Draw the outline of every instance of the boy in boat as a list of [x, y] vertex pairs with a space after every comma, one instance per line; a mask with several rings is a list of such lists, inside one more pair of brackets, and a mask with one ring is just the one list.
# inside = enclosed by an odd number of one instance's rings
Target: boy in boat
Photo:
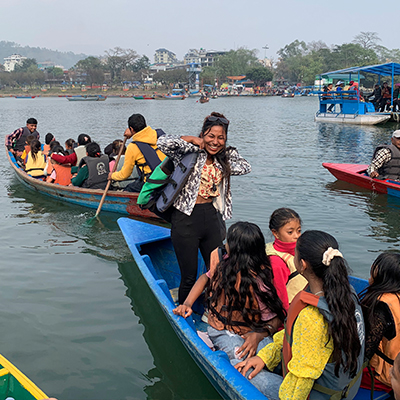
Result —
[[14, 153], [15, 149], [21, 150], [23, 151], [26, 143], [26, 139], [28, 135], [33, 135], [38, 141], [40, 136], [36, 129], [38, 123], [35, 118], [29, 118], [26, 123], [26, 126], [18, 129], [9, 135], [6, 136], [5, 144], [8, 150]]
[[[127, 186], [124, 190], [131, 192], [140, 192], [144, 183], [157, 165], [163, 161], [166, 156], [157, 148], [157, 141], [159, 133], [146, 124], [145, 118], [140, 114], [132, 114], [128, 120], [128, 127], [125, 131], [124, 136], [132, 138], [132, 142], [127, 147], [123, 165], [120, 171], [109, 174], [109, 180], [116, 181], [122, 181], [130, 179], [135, 165], [138, 167], [139, 178]], [[153, 166], [149, 165], [152, 161]]]
[[400, 129], [393, 132], [390, 145], [381, 145], [376, 148], [374, 154], [372, 161], [367, 170], [368, 175], [372, 178], [387, 179], [396, 180], [400, 180]]

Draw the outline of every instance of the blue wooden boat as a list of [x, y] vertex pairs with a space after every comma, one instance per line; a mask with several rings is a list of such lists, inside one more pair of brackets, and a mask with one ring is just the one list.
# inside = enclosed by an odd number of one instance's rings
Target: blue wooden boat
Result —
[[[196, 302], [193, 306], [194, 312], [190, 318], [185, 319], [173, 314], [175, 303], [173, 296], [180, 282], [180, 273], [170, 237], [170, 229], [126, 218], [119, 218], [118, 223], [130, 250], [138, 267], [175, 332], [191, 356], [215, 388], [224, 399], [252, 400], [256, 399], [263, 400], [268, 399], [256, 389], [251, 383], [232, 367], [226, 353], [219, 351], [212, 351], [198, 335], [198, 331], [206, 331], [206, 326], [201, 320], [201, 316], [204, 310], [200, 301]], [[367, 281], [359, 278], [351, 278], [351, 282], [358, 293], [367, 285]], [[360, 389], [355, 400], [370, 400], [370, 390]], [[382, 400], [389, 397], [385, 392], [374, 392], [374, 399]], [[199, 252], [199, 274], [205, 273], [205, 265]]]
[[[7, 151], [7, 158], [15, 173], [18, 180], [27, 187], [39, 193], [53, 198], [62, 201], [87, 207], [97, 209], [104, 191], [96, 189], [89, 189], [72, 186], [64, 186], [45, 182], [39, 179], [33, 178], [20, 168], [16, 162], [14, 156], [11, 152]], [[137, 204], [138, 193], [125, 192], [121, 191], [108, 191], [103, 205], [102, 210], [106, 211], [119, 213], [123, 215], [130, 215], [136, 217], [148, 219], [152, 219], [162, 221], [159, 217], [147, 210], [142, 210]]]

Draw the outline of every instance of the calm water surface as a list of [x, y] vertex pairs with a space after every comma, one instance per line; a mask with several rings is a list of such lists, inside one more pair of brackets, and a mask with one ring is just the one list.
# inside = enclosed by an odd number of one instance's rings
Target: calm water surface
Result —
[[[101, 223], [90, 227], [85, 222], [95, 211], [61, 203], [26, 190], [16, 179], [1, 147], [0, 186], [0, 250], [3, 258], [0, 264], [0, 317], [2, 329], [0, 352], [10, 359], [48, 394], [61, 400], [78, 399], [217, 399], [218, 395], [193, 362], [170, 328], [134, 263], [116, 223], [118, 215], [102, 213]], [[339, 182], [321, 166], [322, 162], [368, 163], [376, 145], [389, 141], [391, 132], [400, 126], [365, 127], [313, 123], [317, 99], [308, 97], [289, 99], [269, 97], [265, 98], [220, 98], [201, 105], [194, 98], [183, 101], [142, 101], [124, 98], [108, 98], [106, 102], [90, 103], [69, 102], [64, 98], [39, 98], [31, 100], [0, 98], [0, 128], [4, 135], [25, 124], [26, 119], [32, 116], [38, 118], [41, 137], [51, 131], [61, 142], [86, 132], [103, 147], [116, 138], [122, 138], [127, 119], [134, 112], [142, 113], [150, 126], [178, 135], [198, 134], [204, 117], [213, 110], [224, 113], [231, 122], [228, 135], [230, 144], [239, 148], [241, 154], [251, 162], [253, 170], [249, 176], [233, 178], [234, 219], [230, 221], [247, 220], [258, 223], [269, 240], [268, 219], [274, 209], [284, 206], [294, 208], [303, 218], [303, 229], [326, 230], [337, 238], [354, 274], [366, 278], [372, 261], [383, 250], [399, 251], [400, 223], [400, 199], [372, 193], [352, 185]]]

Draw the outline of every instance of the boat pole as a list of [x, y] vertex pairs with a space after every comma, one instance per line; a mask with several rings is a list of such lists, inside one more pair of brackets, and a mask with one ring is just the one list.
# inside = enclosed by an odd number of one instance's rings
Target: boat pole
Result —
[[[95, 215], [94, 218], [96, 218], [99, 214], [103, 205], [106, 196], [108, 191], [111, 184], [111, 180], [108, 180], [107, 184], [100, 202]], [[114, 173], [115, 172], [122, 154], [122, 152], [128, 138], [129, 137], [125, 137], [123, 142], [119, 150], [119, 152], [115, 163], [113, 167], [112, 173]]]

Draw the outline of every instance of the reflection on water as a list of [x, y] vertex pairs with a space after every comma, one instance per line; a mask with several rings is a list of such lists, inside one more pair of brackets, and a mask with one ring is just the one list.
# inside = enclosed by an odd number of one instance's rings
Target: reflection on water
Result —
[[[89, 400], [215, 398], [217, 394], [180, 344], [135, 265], [116, 222], [118, 215], [101, 212], [99, 221], [87, 224], [96, 211], [60, 202], [29, 190], [17, 181], [5, 159], [4, 149], [0, 148], [0, 206], [0, 249], [4, 262], [0, 263], [2, 336], [5, 354], [48, 394], [63, 399], [85, 398]], [[2, 133], [10, 133], [33, 115], [39, 120], [38, 129], [42, 136], [51, 131], [62, 142], [83, 132], [87, 133], [103, 147], [123, 135], [129, 115], [135, 112], [143, 114], [150, 126], [178, 135], [198, 135], [205, 116], [212, 111], [223, 112], [231, 122], [227, 140], [252, 164], [252, 174], [232, 179], [233, 218], [228, 224], [241, 220], [253, 221], [260, 226], [268, 240], [272, 238], [268, 228], [269, 215], [278, 207], [292, 207], [302, 216], [303, 229], [318, 229], [327, 231], [335, 236], [354, 274], [367, 278], [371, 264], [380, 251], [397, 250], [400, 236], [399, 199], [373, 193], [338, 181], [321, 166], [322, 162], [368, 163], [377, 144], [389, 141], [391, 132], [400, 126], [395, 124], [371, 127], [314, 123], [313, 117], [317, 108], [317, 99], [311, 97], [288, 99], [266, 97], [262, 98], [220, 98], [201, 105], [191, 98], [181, 102], [149, 102], [130, 99], [111, 98], [101, 104], [69, 102], [64, 99], [41, 98], [26, 102], [10, 99], [1, 99]]]

